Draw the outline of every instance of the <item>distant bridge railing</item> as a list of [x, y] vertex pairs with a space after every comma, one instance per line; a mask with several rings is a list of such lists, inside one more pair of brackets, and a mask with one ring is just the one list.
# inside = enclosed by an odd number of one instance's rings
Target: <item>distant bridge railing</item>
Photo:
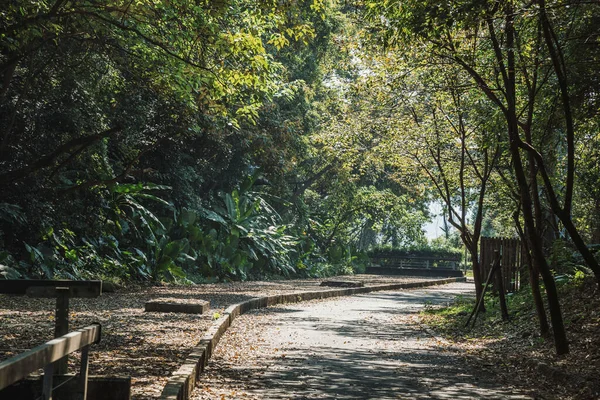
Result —
[[432, 256], [376, 256], [369, 257], [372, 264], [376, 264], [385, 267], [408, 268], [439, 268], [458, 269], [461, 259], [461, 255], [440, 257]]
[[395, 274], [425, 276], [462, 276], [462, 272], [459, 269], [461, 259], [461, 255], [427, 256], [395, 255], [381, 255], [375, 254], [370, 257], [370, 265], [365, 272], [376, 274]]

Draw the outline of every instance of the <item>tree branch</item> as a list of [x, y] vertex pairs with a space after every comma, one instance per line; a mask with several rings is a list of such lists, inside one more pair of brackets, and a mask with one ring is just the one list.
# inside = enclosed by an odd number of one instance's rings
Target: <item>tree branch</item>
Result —
[[97, 134], [88, 136], [75, 138], [60, 146], [50, 154], [43, 156], [35, 162], [29, 165], [19, 169], [0, 174], [0, 186], [5, 185], [24, 178], [29, 175], [44, 168], [51, 166], [59, 156], [70, 152], [74, 149], [81, 147], [87, 147], [96, 142], [102, 139], [114, 135], [122, 129], [119, 125], [115, 127]]

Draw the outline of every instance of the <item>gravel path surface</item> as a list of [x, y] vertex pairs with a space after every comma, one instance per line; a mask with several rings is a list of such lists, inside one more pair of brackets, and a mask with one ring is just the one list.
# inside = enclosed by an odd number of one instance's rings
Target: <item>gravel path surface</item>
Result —
[[[158, 398], [169, 376], [179, 367], [210, 325], [215, 312], [221, 312], [230, 305], [255, 297], [301, 291], [312, 291], [318, 289], [322, 279], [304, 279], [267, 282], [242, 282], [180, 286], [145, 287], [120, 291], [116, 293], [104, 293], [97, 299], [70, 299], [70, 329], [74, 330], [96, 322], [101, 322], [103, 335], [101, 342], [93, 347], [90, 356], [90, 375], [132, 376], [132, 392], [134, 400]], [[0, 295], [0, 361], [53, 339], [54, 327], [54, 300]], [[202, 315], [144, 312], [145, 301], [156, 298], [175, 299], [179, 302], [200, 299], [209, 301], [211, 308], [208, 314]], [[421, 277], [357, 275], [338, 278], [364, 282], [366, 286], [393, 283], [402, 283], [428, 280]], [[69, 359], [73, 371], [77, 364], [77, 354]]]
[[356, 296], [306, 302], [253, 311], [238, 318], [222, 339], [194, 394], [194, 400], [215, 399], [428, 399], [461, 399], [484, 398], [521, 399], [527, 398], [481, 371], [473, 371], [466, 365], [460, 353], [441, 349], [437, 344], [437, 340], [424, 331], [415, 313], [425, 306], [448, 303], [458, 294], [471, 295], [473, 284], [457, 283], [424, 289], [388, 292], [377, 292]]

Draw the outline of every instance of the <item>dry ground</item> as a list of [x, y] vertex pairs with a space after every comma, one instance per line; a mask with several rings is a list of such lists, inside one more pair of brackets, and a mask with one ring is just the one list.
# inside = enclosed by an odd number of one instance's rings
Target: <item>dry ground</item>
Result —
[[[116, 293], [105, 293], [97, 299], [70, 299], [70, 329], [74, 330], [98, 321], [102, 324], [103, 337], [101, 343], [94, 346], [91, 354], [90, 375], [131, 376], [133, 399], [146, 399], [158, 397], [171, 373], [178, 368], [212, 322], [214, 313], [221, 312], [228, 306], [255, 297], [284, 293], [316, 290], [322, 279], [306, 279], [269, 282], [254, 282], [150, 287], [122, 290]], [[54, 328], [54, 299], [35, 299], [19, 296], [0, 295], [0, 361], [52, 339]], [[210, 301], [211, 310], [207, 315], [144, 312], [145, 301], [155, 298], [200, 299]], [[354, 275], [342, 279], [363, 281], [367, 286], [382, 284], [420, 281], [427, 278], [415, 277], [398, 277], [367, 275]], [[70, 363], [75, 367], [76, 356]]]
[[534, 393], [536, 399], [557, 400], [585, 400], [600, 399], [600, 296], [594, 279], [588, 279], [580, 284], [569, 284], [559, 287], [561, 304], [570, 350], [569, 354], [560, 356], [556, 355], [552, 337], [542, 338], [538, 332], [538, 322], [530, 300], [526, 297], [517, 297], [509, 304], [510, 322], [503, 322], [496, 307], [491, 308], [478, 322], [474, 329], [465, 329], [464, 326], [468, 313], [453, 314], [452, 308], [449, 314], [432, 310], [420, 316], [422, 321], [430, 326], [446, 339], [442, 346], [459, 349], [467, 358], [470, 365], [489, 370], [501, 379], [510, 380]]

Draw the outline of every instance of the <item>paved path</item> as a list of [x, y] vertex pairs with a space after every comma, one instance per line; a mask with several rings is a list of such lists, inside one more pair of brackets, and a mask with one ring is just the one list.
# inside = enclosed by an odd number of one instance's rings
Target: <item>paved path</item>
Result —
[[435, 340], [416, 323], [415, 313], [428, 304], [446, 304], [457, 295], [472, 295], [473, 284], [458, 283], [425, 289], [391, 292], [378, 292], [357, 296], [301, 303], [255, 311], [238, 318], [222, 340], [194, 395], [194, 399], [444, 399], [522, 399], [530, 397], [517, 395], [514, 389], [506, 387], [481, 371], [472, 371], [465, 363], [460, 354], [440, 348]]

